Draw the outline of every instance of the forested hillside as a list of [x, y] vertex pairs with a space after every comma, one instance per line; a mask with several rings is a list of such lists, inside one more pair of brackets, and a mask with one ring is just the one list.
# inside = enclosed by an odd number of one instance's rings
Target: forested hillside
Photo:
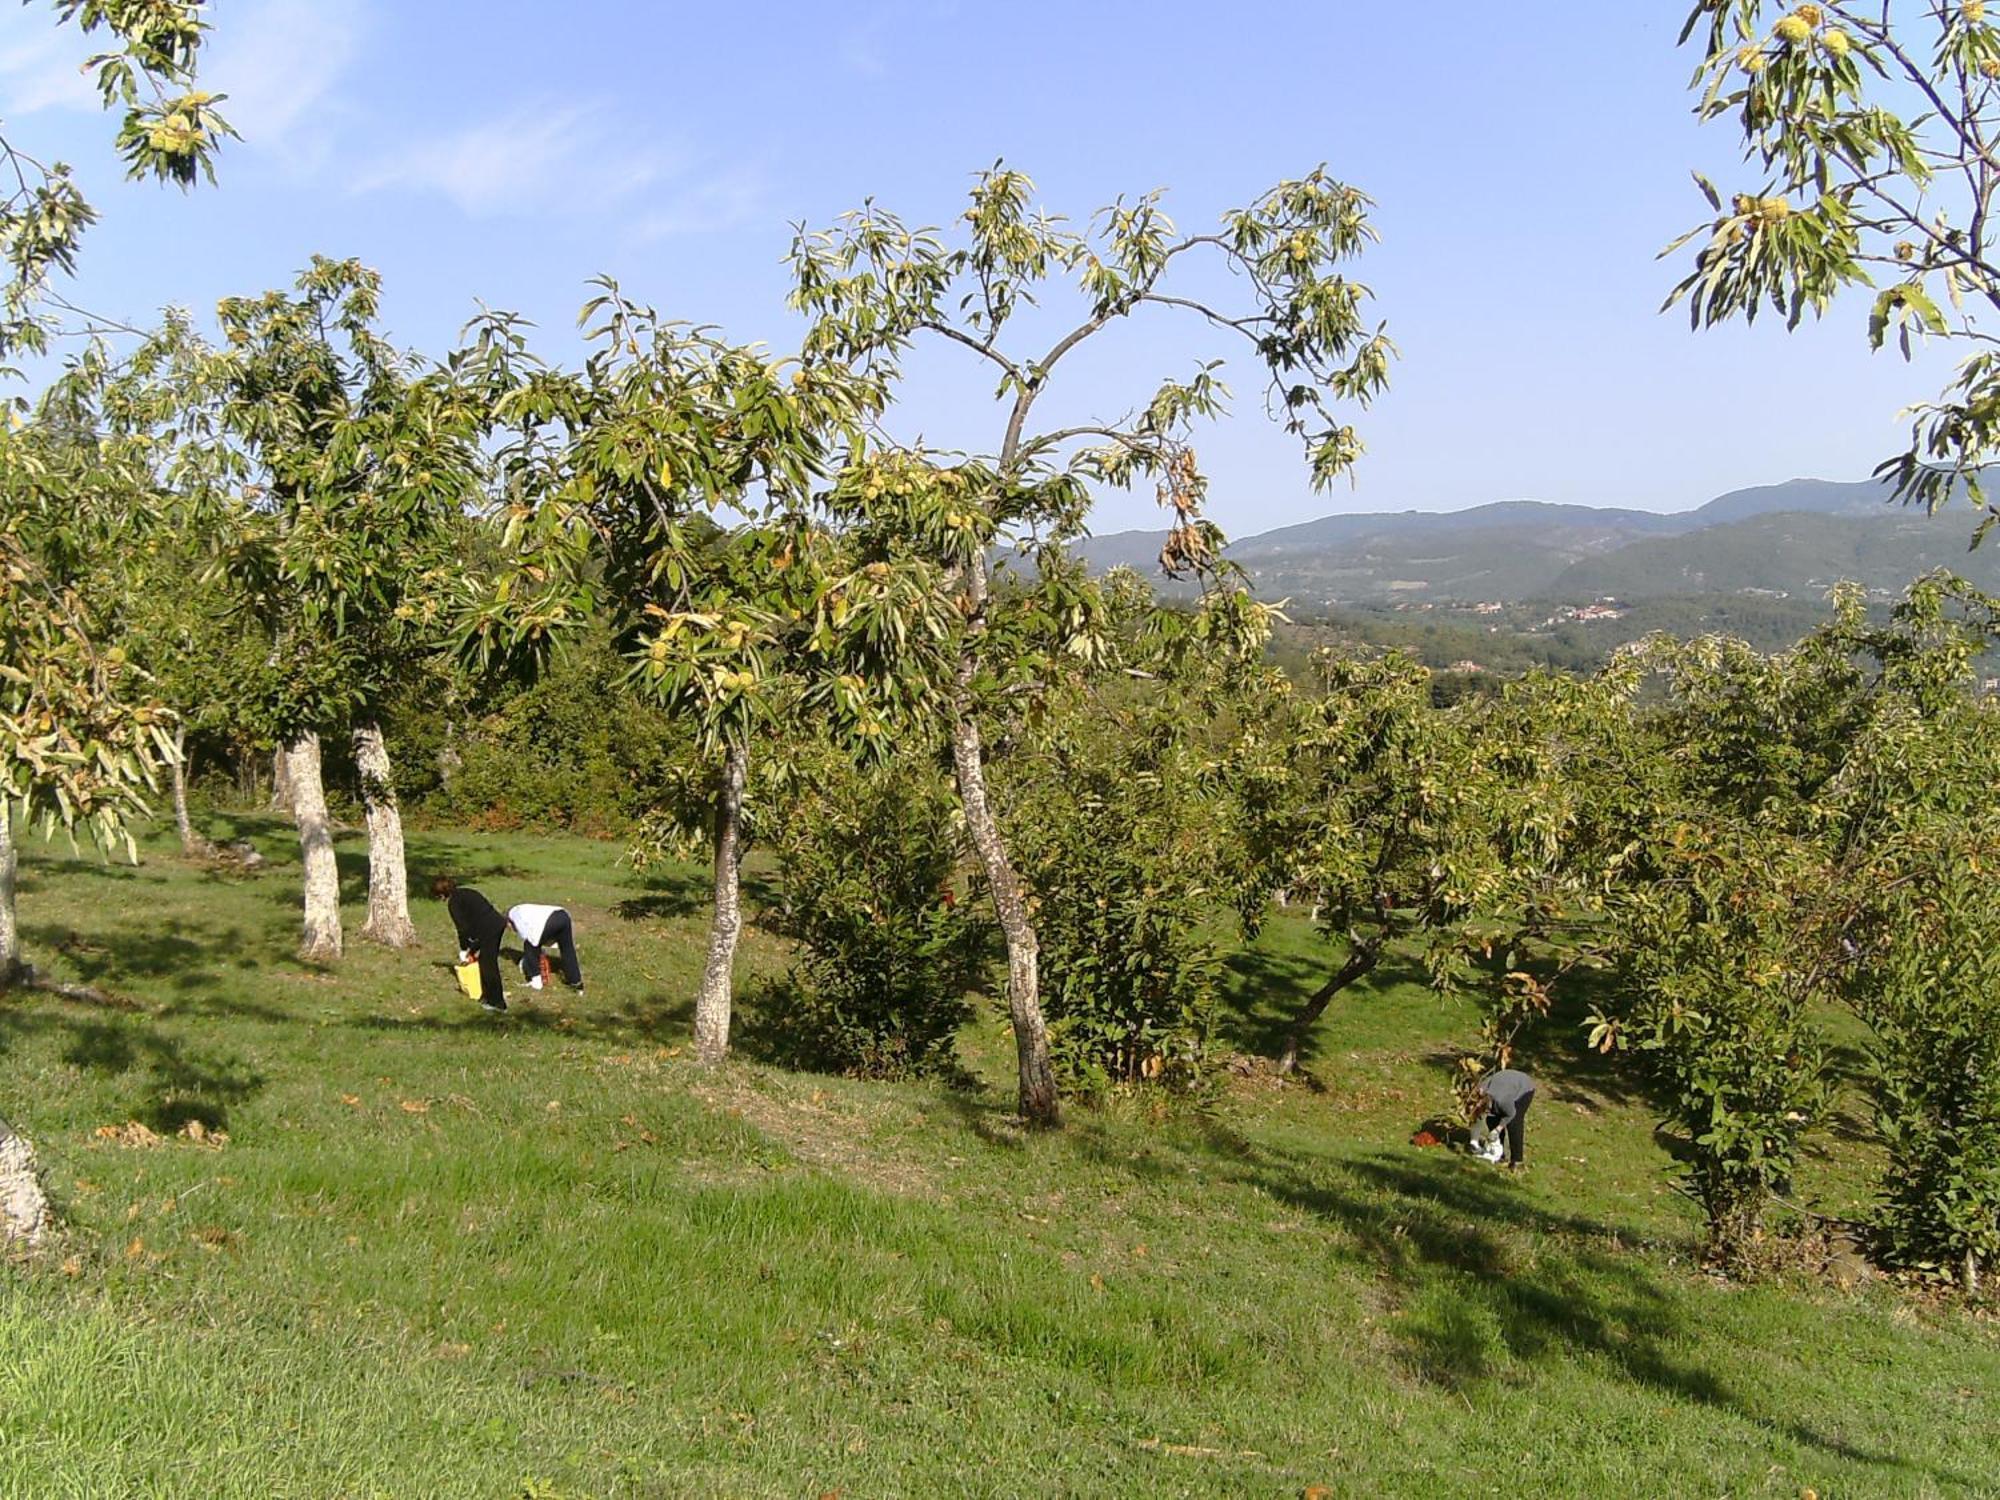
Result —
[[[1244, 570], [1260, 599], [1289, 601], [1291, 614], [1304, 618], [1353, 607], [1542, 603], [1554, 608], [1609, 596], [1625, 600], [1760, 595], [1819, 601], [1836, 581], [1853, 581], [1887, 598], [1920, 572], [1947, 565], [1989, 585], [2000, 582], [2000, 554], [1967, 550], [1970, 525], [1954, 508], [1937, 517], [1892, 505], [1883, 483], [1800, 480], [1728, 493], [1690, 511], [1661, 513], [1520, 501], [1446, 512], [1342, 515], [1234, 539], [1225, 555]], [[1143, 532], [1080, 541], [1078, 551], [1092, 567], [1153, 567], [1161, 538]], [[1167, 583], [1165, 591], [1185, 595], [1188, 588]]]

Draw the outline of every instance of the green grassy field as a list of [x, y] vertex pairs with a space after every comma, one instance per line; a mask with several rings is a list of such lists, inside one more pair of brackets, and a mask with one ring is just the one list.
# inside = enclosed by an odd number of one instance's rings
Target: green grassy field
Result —
[[[1694, 1265], [1695, 1212], [1670, 1190], [1646, 1106], [1560, 1029], [1540, 1038], [1529, 1172], [1515, 1177], [1407, 1139], [1446, 1099], [1439, 1059], [1469, 1016], [1398, 974], [1332, 1008], [1318, 1034], [1313, 1087], [1236, 1078], [1211, 1110], [1076, 1109], [1061, 1134], [1026, 1137], [1011, 1125], [1004, 1019], [989, 1005], [964, 1041], [979, 1088], [873, 1085], [778, 1071], [747, 1058], [705, 1075], [684, 1054], [705, 914], [699, 871], [634, 876], [612, 846], [570, 839], [415, 835], [415, 876], [452, 870], [500, 900], [560, 899], [575, 912], [589, 985], [492, 1018], [456, 994], [443, 909], [422, 903], [420, 953], [355, 947], [332, 973], [294, 962], [295, 860], [283, 826], [214, 818], [211, 832], [246, 831], [274, 858], [269, 871], [235, 878], [184, 865], [155, 843], [138, 869], [31, 854], [20, 909], [35, 960], [113, 996], [108, 1006], [20, 994], [0, 999], [0, 1109], [37, 1140], [67, 1231], [50, 1253], [0, 1272], [0, 1496], [1301, 1495], [1856, 1495], [2000, 1495], [2000, 1339], [1991, 1323], [1878, 1286], [1851, 1295], [1810, 1280], [1723, 1285]], [[1230, 1043], [1255, 1047], [1316, 974], [1312, 934], [1283, 921], [1231, 965]], [[1869, 1145], [1854, 1108], [1802, 1173], [1799, 1192], [1827, 1205], [1865, 1198]], [[782, 967], [782, 946], [753, 928], [743, 954], [752, 974]], [[354, 930], [366, 861], [352, 839], [340, 851]], [[132, 1121], [163, 1138], [153, 1145], [98, 1133]]]

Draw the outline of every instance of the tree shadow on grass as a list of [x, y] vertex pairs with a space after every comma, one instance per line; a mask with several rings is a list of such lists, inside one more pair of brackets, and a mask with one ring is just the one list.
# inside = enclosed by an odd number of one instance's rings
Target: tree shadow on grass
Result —
[[64, 1064], [109, 1078], [132, 1078], [138, 1088], [123, 1114], [162, 1134], [174, 1134], [194, 1120], [210, 1131], [227, 1128], [230, 1108], [259, 1093], [266, 1080], [240, 1057], [197, 1050], [165, 1030], [148, 1013], [112, 1009], [51, 997], [37, 997], [37, 1003], [0, 1005], [0, 1055], [14, 1042], [39, 1033], [60, 1036]]
[[[711, 878], [693, 871], [663, 870], [648, 876], [646, 893], [614, 903], [610, 910], [622, 920], [634, 921], [685, 919], [710, 910], [714, 898]], [[783, 895], [776, 880], [770, 874], [744, 871], [739, 875], [742, 895], [751, 908], [749, 920], [768, 928], [770, 924], [765, 914], [774, 909]]]
[[[1373, 1275], [1387, 1316], [1379, 1322], [1397, 1363], [1421, 1383], [1452, 1392], [1487, 1383], [1526, 1385], [1531, 1366], [1556, 1358], [1596, 1361], [1634, 1385], [1714, 1409], [1824, 1453], [1883, 1470], [1921, 1471], [1945, 1487], [1972, 1486], [1971, 1477], [1862, 1448], [1803, 1421], [1767, 1416], [1756, 1393], [1738, 1390], [1721, 1370], [1677, 1354], [1696, 1308], [1690, 1294], [1668, 1287], [1645, 1256], [1626, 1248], [1648, 1239], [1641, 1231], [1548, 1209], [1507, 1177], [1439, 1153], [1413, 1160], [1387, 1152], [1336, 1164], [1310, 1154], [1262, 1146], [1228, 1130], [1203, 1127], [1203, 1170], [1307, 1214], [1332, 1232], [1331, 1251]], [[1079, 1137], [1085, 1152], [1146, 1180], [1182, 1178], [1186, 1169], [1171, 1144], [1132, 1151], [1128, 1141]]]
[[132, 882], [142, 878], [141, 869], [127, 863], [65, 855], [56, 858], [44, 857], [21, 861], [17, 890], [21, 893], [33, 893], [42, 889], [48, 876], [54, 874], [64, 880], [83, 878], [120, 882]]
[[184, 995], [220, 989], [231, 974], [253, 973], [263, 967], [256, 955], [261, 949], [237, 926], [203, 932], [197, 940], [179, 931], [126, 924], [90, 935], [70, 926], [45, 924], [23, 929], [33, 950], [61, 955], [65, 965], [82, 984], [129, 998], [135, 990], [147, 1001], [158, 1001], [165, 989]]
[[1333, 969], [1320, 952], [1272, 952], [1245, 945], [1229, 956], [1224, 963], [1216, 1036], [1228, 1047], [1257, 1057], [1277, 1057], [1306, 1001]]

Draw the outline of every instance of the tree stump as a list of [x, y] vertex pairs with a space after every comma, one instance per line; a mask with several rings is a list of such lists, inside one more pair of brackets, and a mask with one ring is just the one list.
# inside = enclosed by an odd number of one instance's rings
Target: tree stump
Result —
[[33, 1148], [26, 1138], [15, 1133], [4, 1119], [0, 1119], [0, 1247], [24, 1246], [31, 1249], [38, 1245], [49, 1221], [48, 1203], [40, 1184]]

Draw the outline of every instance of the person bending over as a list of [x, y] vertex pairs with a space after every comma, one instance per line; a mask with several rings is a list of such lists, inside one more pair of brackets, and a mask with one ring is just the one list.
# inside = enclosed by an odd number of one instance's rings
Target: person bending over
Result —
[[446, 902], [457, 936], [460, 964], [475, 960], [479, 963], [482, 1009], [498, 1012], [507, 1010], [499, 962], [500, 945], [508, 924], [495, 907], [477, 890], [459, 886], [451, 876], [438, 876], [431, 885], [433, 896]]
[[581, 993], [583, 984], [570, 914], [559, 906], [523, 903], [509, 909], [506, 921], [523, 940], [522, 970], [531, 989], [541, 989], [543, 985], [541, 966], [543, 947], [554, 947], [558, 950], [565, 982]]
[[1535, 1084], [1527, 1074], [1518, 1070], [1506, 1069], [1490, 1074], [1479, 1086], [1484, 1105], [1483, 1121], [1488, 1135], [1496, 1136], [1504, 1131], [1507, 1161], [1510, 1167], [1518, 1168], [1523, 1164], [1525, 1115], [1535, 1095]]

